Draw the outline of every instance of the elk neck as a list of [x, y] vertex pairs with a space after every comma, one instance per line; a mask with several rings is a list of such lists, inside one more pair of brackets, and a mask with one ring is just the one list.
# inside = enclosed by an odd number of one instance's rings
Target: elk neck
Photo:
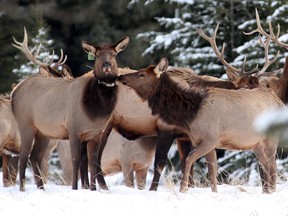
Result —
[[196, 116], [198, 112], [207, 93], [206, 89], [194, 88], [192, 86], [188, 89], [182, 86], [174, 81], [169, 77], [169, 73], [163, 73], [160, 78], [158, 86], [154, 94], [148, 97], [148, 102], [149, 106], [152, 110], [152, 115], [157, 115], [166, 122], [170, 124], [174, 124], [186, 127], [184, 119], [188, 122], [192, 121]]
[[100, 116], [110, 115], [114, 109], [117, 101], [117, 93], [118, 89], [117, 85], [110, 86], [102, 83], [96, 78], [91, 78], [87, 83], [84, 90], [83, 101], [84, 110], [86, 111], [87, 115], [91, 117], [91, 118], [102, 117]]

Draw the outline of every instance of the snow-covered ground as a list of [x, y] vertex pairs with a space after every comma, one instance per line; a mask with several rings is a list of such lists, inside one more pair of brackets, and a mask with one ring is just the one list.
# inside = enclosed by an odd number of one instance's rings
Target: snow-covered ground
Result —
[[277, 191], [272, 194], [262, 194], [261, 187], [218, 185], [218, 193], [212, 193], [210, 188], [197, 188], [191, 189], [185, 194], [179, 192], [179, 185], [166, 184], [162, 182], [157, 192], [152, 192], [148, 190], [151, 180], [149, 175], [146, 189], [141, 191], [140, 190], [126, 187], [118, 180], [122, 178], [120, 174], [111, 177], [105, 177], [110, 189], [109, 191], [93, 191], [81, 189], [76, 191], [72, 190], [70, 186], [65, 186], [57, 185], [53, 182], [48, 182], [45, 186], [45, 190], [37, 190], [35, 185], [31, 183], [26, 184], [26, 192], [19, 192], [19, 186], [4, 188], [0, 182], [0, 215], [55, 215], [59, 216], [64, 215], [77, 215], [81, 216], [90, 215], [123, 215], [127, 216], [156, 215], [158, 214], [167, 216], [204, 215], [262, 216], [288, 216], [288, 181], [277, 185]]

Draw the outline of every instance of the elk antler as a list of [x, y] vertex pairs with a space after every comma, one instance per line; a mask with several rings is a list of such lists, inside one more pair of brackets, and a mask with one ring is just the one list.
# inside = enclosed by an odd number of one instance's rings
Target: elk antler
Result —
[[241, 69], [234, 67], [227, 62], [224, 58], [225, 43], [224, 42], [222, 48], [221, 53], [220, 53], [217, 47], [216, 40], [216, 36], [218, 31], [219, 25], [219, 23], [218, 22], [212, 36], [210, 37], [206, 35], [202, 29], [198, 29], [196, 30], [199, 35], [209, 42], [214, 51], [216, 55], [223, 65], [224, 65], [231, 71], [238, 74], [239, 76], [243, 76], [245, 77], [249, 76], [257, 71], [258, 65], [253, 69], [250, 71], [245, 71], [246, 58], [245, 56], [244, 61]]
[[[29, 60], [35, 64], [37, 65], [46, 67], [51, 65], [53, 61], [54, 57], [54, 52], [53, 50], [52, 59], [50, 63], [44, 63], [38, 60], [37, 59], [38, 53], [39, 55], [40, 46], [35, 46], [33, 49], [29, 50], [28, 45], [28, 37], [27, 32], [25, 26], [24, 29], [24, 38], [22, 43], [17, 41], [13, 36], [13, 40], [16, 43], [11, 45], [19, 49], [24, 53], [28, 60]], [[67, 58], [66, 54], [63, 60], [63, 51], [61, 48], [61, 55], [59, 61], [55, 63], [54, 64], [53, 68], [55, 68], [59, 66], [64, 64], [67, 59]], [[34, 55], [33, 53], [36, 49], [36, 53]]]
[[265, 31], [261, 25], [260, 19], [259, 16], [257, 9], [255, 9], [256, 13], [256, 19], [257, 27], [256, 29], [251, 31], [252, 32], [244, 32], [245, 35], [251, 35], [258, 32], [259, 33], [264, 36], [268, 38], [270, 37], [273, 42], [278, 45], [287, 49], [288, 49], [288, 44], [282, 43], [284, 42], [279, 41], [280, 30], [280, 26], [278, 22], [277, 29], [277, 33], [275, 36], [274, 31], [270, 20], [268, 21], [269, 29], [269, 34]]
[[273, 64], [277, 59], [280, 53], [278, 49], [278, 51], [274, 58], [271, 60], [269, 60], [269, 52], [268, 54], [269, 48], [269, 46], [271, 39], [272, 41], [271, 36], [268, 37], [264, 43], [260, 35], [259, 36], [259, 41], [260, 45], [264, 47], [265, 51], [265, 63], [263, 67], [260, 71], [255, 74], [256, 77], [264, 76], [268, 76], [276, 74], [273, 72], [265, 72], [271, 64]]

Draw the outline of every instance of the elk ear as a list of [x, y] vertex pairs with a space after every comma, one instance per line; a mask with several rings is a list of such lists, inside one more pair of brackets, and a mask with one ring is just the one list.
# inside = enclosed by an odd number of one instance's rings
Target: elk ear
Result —
[[239, 76], [237, 74], [232, 71], [228, 69], [227, 68], [226, 72], [228, 79], [233, 82], [237, 83], [239, 79]]
[[51, 76], [51, 73], [48, 67], [44, 66], [40, 66], [38, 69], [39, 74], [41, 74], [48, 77]]
[[70, 68], [68, 65], [64, 64], [63, 66], [62, 64], [62, 73], [63, 77], [65, 77], [67, 79], [73, 79], [74, 78]]
[[160, 77], [161, 74], [167, 70], [168, 66], [169, 62], [168, 64], [168, 59], [166, 58], [161, 58], [159, 62], [155, 67], [154, 72], [156, 73], [157, 77]]
[[90, 53], [96, 54], [96, 48], [91, 44], [85, 41], [82, 41], [82, 47], [85, 52]]
[[116, 53], [118, 53], [124, 50], [127, 46], [129, 42], [129, 37], [127, 36], [125, 37], [119, 41], [119, 42], [114, 45], [114, 47], [116, 51]]

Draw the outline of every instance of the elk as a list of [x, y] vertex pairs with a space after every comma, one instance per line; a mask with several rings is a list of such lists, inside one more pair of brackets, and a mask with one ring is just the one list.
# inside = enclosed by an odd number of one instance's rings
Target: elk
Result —
[[[1, 117], [0, 126], [0, 140], [1, 145], [0, 149], [0, 153], [3, 159], [3, 183], [4, 187], [15, 184], [18, 170], [18, 160], [20, 148], [20, 137], [18, 128], [17, 123], [13, 115], [11, 106], [10, 95], [6, 98], [0, 98], [0, 113]], [[33, 63], [39, 66], [38, 72], [44, 76], [55, 77], [62, 77], [67, 79], [71, 79], [72, 75], [70, 70], [66, 64], [65, 66], [65, 62], [67, 58], [63, 56], [63, 52], [61, 49], [61, 55], [59, 59], [56, 63], [53, 62], [54, 56], [54, 52], [51, 60], [44, 62], [37, 60], [37, 56], [40, 48], [35, 46], [33, 50], [37, 50], [37, 54], [33, 56], [32, 52], [27, 52], [27, 50], [23, 50], [26, 57]], [[46, 167], [45, 168], [44, 174], [47, 174], [48, 163], [44, 166], [42, 162], [42, 167]], [[53, 145], [50, 141], [48, 149], [54, 149]], [[47, 163], [48, 157], [50, 155], [50, 151], [45, 155]], [[24, 29], [26, 40], [28, 40], [26, 29]], [[60, 72], [59, 67], [62, 67]]]
[[[118, 87], [118, 100], [109, 125], [103, 133], [102, 135], [103, 141], [99, 156], [100, 158], [110, 133], [113, 128], [123, 136], [128, 139], [136, 139], [145, 136], [157, 136], [158, 138], [155, 155], [154, 170], [154, 175], [150, 190], [157, 190], [161, 173], [166, 163], [167, 158], [167, 154], [175, 138], [179, 142], [178, 149], [180, 152], [182, 161], [188, 153], [185, 153], [187, 144], [186, 140], [186, 135], [170, 128], [160, 122], [158, 116], [153, 116], [147, 102], [140, 97], [133, 89], [125, 85], [119, 84]], [[238, 88], [230, 81], [215, 80], [214, 77], [212, 81], [210, 77], [200, 78], [189, 68], [173, 68], [174, 72], [182, 75], [183, 76], [189, 76], [193, 75], [194, 78], [208, 87], [214, 86], [220, 88]], [[206, 157], [212, 158], [216, 157], [216, 153], [213, 151]], [[193, 185], [192, 178], [191, 176], [191, 186]], [[104, 181], [100, 184], [105, 185]], [[216, 185], [216, 176], [214, 181]], [[211, 158], [207, 161], [213, 160]], [[183, 141], [179, 139], [184, 139]]]
[[[105, 149], [104, 149], [101, 161], [101, 168], [105, 176], [117, 173], [122, 171], [124, 176], [125, 185], [129, 187], [134, 187], [133, 172], [135, 170], [137, 185], [138, 189], [144, 189], [145, 186], [148, 169], [152, 162], [155, 151], [157, 138], [156, 136], [149, 136], [130, 141], [121, 136], [114, 128], [109, 135]], [[71, 155], [69, 155], [70, 149], [69, 145], [61, 143], [68, 141], [58, 141], [60, 142], [57, 146], [57, 150], [63, 172], [64, 181], [71, 185], [72, 168], [69, 163], [71, 160]], [[87, 158], [85, 148], [81, 155], [84, 160], [80, 160], [85, 164], [82, 164], [82, 171], [80, 167], [80, 170], [82, 187], [85, 188], [89, 185], [88, 174], [82, 172], [88, 172], [88, 169], [86, 169], [87, 163], [85, 160]], [[123, 99], [117, 101], [124, 106], [127, 101], [123, 98], [131, 95], [132, 98], [137, 95], [122, 91]], [[118, 68], [119, 74], [128, 74], [126, 73], [137, 72], [128, 68]], [[92, 70], [82, 76], [93, 76]], [[126, 110], [129, 110], [128, 105], [134, 107], [130, 102], [126, 105]], [[127, 86], [122, 86], [127, 90], [128, 90]], [[135, 90], [129, 89], [130, 92]], [[142, 116], [139, 112], [138, 115]], [[120, 87], [118, 89], [124, 89]], [[133, 121], [130, 122], [132, 125]], [[121, 95], [121, 90], [119, 92]]]
[[[245, 57], [242, 69], [239, 69], [229, 64], [224, 58], [224, 54], [225, 44], [223, 44], [221, 52], [218, 50], [216, 42], [216, 37], [219, 26], [219, 22], [217, 25], [212, 36], [210, 37], [206, 35], [202, 29], [197, 29], [198, 34], [210, 43], [211, 46], [216, 55], [223, 65], [227, 68], [226, 72], [230, 80], [237, 85], [244, 88], [254, 88], [259, 87], [272, 89], [275, 93], [284, 103], [288, 103], [288, 94], [287, 90], [288, 82], [288, 69], [287, 71], [288, 63], [286, 56], [286, 63], [283, 71], [279, 79], [276, 75], [277, 71], [273, 72], [265, 72], [277, 59], [279, 55], [279, 50], [273, 59], [269, 60], [269, 46], [271, 41], [278, 45], [278, 46], [288, 48], [288, 44], [279, 41], [280, 27], [278, 24], [278, 30], [276, 36], [271, 23], [269, 20], [269, 34], [262, 28], [257, 8], [256, 11], [256, 17], [257, 29], [247, 33], [245, 31], [244, 34], [249, 35], [258, 32], [259, 34], [259, 41], [260, 45], [264, 47], [265, 51], [265, 64], [261, 70], [257, 70], [259, 66], [257, 66], [252, 70], [248, 72], [245, 72], [245, 63], [246, 59]], [[261, 37], [262, 36], [266, 37], [266, 41], [264, 42]]]
[[[267, 110], [275, 108], [284, 107], [284, 105], [281, 101], [273, 92], [259, 88], [249, 89], [236, 89], [238, 90], [215, 88], [200, 88], [187, 78], [179, 82], [180, 77], [172, 71], [167, 70], [168, 62], [167, 58], [162, 58], [158, 64], [151, 65], [134, 73], [119, 76], [119, 81], [135, 90], [142, 99], [148, 103], [153, 115], [158, 116], [160, 121], [172, 129], [188, 136], [194, 148], [188, 155], [185, 161], [185, 171], [180, 186], [180, 191], [185, 193], [188, 189], [188, 179], [191, 166], [196, 160], [217, 148], [221, 148], [233, 150], [245, 150], [252, 149], [261, 164], [261, 169], [262, 189], [263, 193], [272, 193], [276, 187], [276, 165], [275, 156], [278, 143], [278, 137], [266, 137], [257, 133], [252, 126], [254, 120], [258, 115]], [[213, 163], [212, 167], [215, 173], [217, 169], [216, 163]]]
[[[61, 78], [47, 77], [40, 75], [36, 75], [29, 77], [18, 84], [11, 94], [12, 110], [19, 128], [21, 143], [19, 162], [20, 191], [25, 191], [25, 171], [29, 155], [34, 174], [36, 184], [38, 189], [44, 189], [43, 181], [40, 177], [40, 165], [50, 139], [69, 139], [73, 166], [72, 189], [78, 189], [77, 180], [80, 163], [81, 143], [87, 141], [92, 148], [91, 155], [88, 155], [91, 174], [91, 190], [96, 190], [96, 182], [95, 184], [98, 139], [102, 130], [108, 123], [116, 103], [117, 97], [117, 88], [115, 81], [118, 75], [116, 55], [125, 49], [129, 41], [129, 37], [125, 37], [114, 45], [106, 44], [93, 45], [85, 41], [82, 42], [82, 46], [85, 51], [96, 58], [93, 71], [93, 77], [81, 77], [70, 80], [66, 80]], [[16, 46], [25, 51], [30, 52], [27, 45], [27, 38], [24, 32], [24, 39], [22, 43], [15, 40]], [[32, 142], [34, 139], [34, 145], [32, 150]]]
[[12, 184], [15, 184], [16, 180], [16, 176], [18, 163], [18, 155], [20, 148], [20, 138], [18, 129], [17, 124], [14, 117], [12, 112], [11, 103], [9, 99], [4, 99], [0, 98], [0, 114], [1, 118], [0, 123], [0, 153], [3, 159], [3, 166], [2, 164], [3, 172], [3, 184], [5, 188]]
[[[130, 141], [126, 139], [113, 129], [110, 134], [105, 149], [104, 149], [101, 161], [101, 166], [104, 176], [112, 175], [123, 171], [124, 181], [126, 186], [130, 187], [134, 187], [134, 176], [133, 171], [136, 175], [137, 189], [144, 189], [145, 187], [147, 174], [149, 167], [152, 163], [154, 157], [156, 145], [157, 137], [153, 136], [144, 137], [134, 140]], [[57, 144], [57, 150], [63, 172], [63, 177], [67, 184], [71, 184], [71, 174], [72, 170], [69, 161], [71, 161], [70, 148], [68, 144]], [[85, 181], [82, 175], [81, 179], [82, 185]], [[65, 142], [64, 140], [59, 142]]]

